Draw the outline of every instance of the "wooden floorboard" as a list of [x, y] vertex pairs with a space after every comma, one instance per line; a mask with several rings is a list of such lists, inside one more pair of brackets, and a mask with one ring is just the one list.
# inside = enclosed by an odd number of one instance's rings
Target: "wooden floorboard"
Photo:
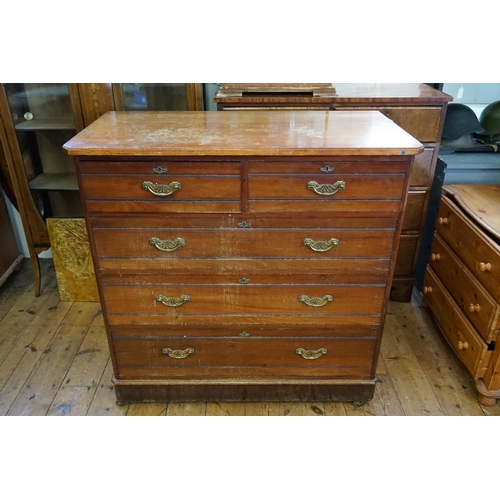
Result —
[[0, 290], [0, 415], [95, 416], [405, 416], [500, 416], [500, 401], [494, 407], [484, 408], [478, 404], [474, 380], [440, 334], [429, 311], [416, 296], [411, 303], [390, 302], [383, 335], [377, 371], [378, 378], [373, 399], [361, 405], [349, 402], [268, 402], [148, 403], [117, 406], [112, 379], [112, 368], [100, 305], [94, 302], [60, 302], [52, 260], [42, 259], [42, 289], [39, 298], [33, 295], [33, 275], [29, 261], [25, 260], [20, 271], [12, 275]]

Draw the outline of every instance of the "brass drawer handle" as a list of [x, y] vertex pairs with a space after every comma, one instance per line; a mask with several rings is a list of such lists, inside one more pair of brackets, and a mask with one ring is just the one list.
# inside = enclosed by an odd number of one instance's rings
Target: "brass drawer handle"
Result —
[[448, 218], [444, 217], [445, 218], [441, 217], [438, 220], [439, 224], [442, 225], [447, 225], [448, 223]]
[[308, 181], [306, 187], [311, 190], [320, 195], [326, 196], [330, 196], [337, 193], [341, 189], [345, 189], [345, 181], [338, 181], [333, 184], [320, 184], [315, 181]]
[[241, 284], [247, 284], [251, 283], [251, 279], [243, 277], [243, 278], [238, 279], [238, 283]]
[[469, 311], [472, 313], [476, 312], [480, 312], [481, 308], [479, 304], [475, 304], [471, 303], [469, 306]]
[[250, 333], [245, 331], [242, 331], [237, 334], [241, 337], [249, 337], [250, 335]]
[[310, 297], [306, 295], [300, 295], [299, 297], [299, 301], [302, 302], [311, 307], [321, 307], [325, 305], [329, 302], [333, 302], [333, 297], [330, 295], [326, 295], [322, 297]]
[[142, 184], [142, 188], [148, 191], [157, 196], [161, 197], [170, 195], [176, 191], [181, 189], [181, 183], [176, 181], [172, 181], [171, 183], [167, 184], [162, 184], [154, 183], [150, 181], [144, 181]]
[[187, 358], [187, 357], [195, 352], [194, 348], [187, 348], [183, 350], [174, 350], [170, 348], [164, 348], [163, 350], [163, 354], [165, 354], [172, 358], [177, 359], [182, 359]]
[[156, 301], [157, 301], [169, 307], [178, 307], [191, 300], [189, 295], [182, 295], [178, 298], [169, 298], [161, 294], [156, 297]]
[[441, 257], [439, 253], [432, 253], [431, 256], [431, 260], [434, 261], [439, 261]]
[[491, 271], [491, 264], [489, 263], [485, 263], [481, 262], [479, 265], [479, 270], [482, 272], [489, 271], [487, 272]]
[[320, 348], [316, 350], [308, 350], [301, 348], [297, 348], [295, 352], [299, 355], [308, 360], [317, 359], [327, 353], [327, 349], [325, 348]]
[[242, 222], [237, 223], [237, 226], [241, 228], [249, 228], [253, 225], [251, 223], [246, 221], [242, 221]]
[[185, 240], [182, 238], [176, 238], [173, 240], [162, 240], [156, 237], [152, 237], [149, 239], [149, 243], [154, 246], [158, 249], [165, 252], [172, 252], [185, 245]]
[[430, 286], [425, 286], [423, 290], [424, 294], [431, 293], [432, 293], [432, 287]]
[[469, 345], [467, 341], [461, 342], [463, 341], [459, 341], [457, 345], [458, 349], [460, 350], [464, 350], [468, 349]]
[[311, 238], [304, 238], [303, 245], [309, 248], [314, 251], [319, 252], [325, 252], [331, 250], [334, 246], [338, 246], [339, 240], [335, 238], [332, 238], [327, 241], [315, 241]]

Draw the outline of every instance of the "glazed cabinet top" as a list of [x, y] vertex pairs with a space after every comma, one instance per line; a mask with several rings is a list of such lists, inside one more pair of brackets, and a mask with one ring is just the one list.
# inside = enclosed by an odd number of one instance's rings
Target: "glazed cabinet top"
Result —
[[94, 122], [64, 145], [69, 155], [80, 156], [284, 156], [337, 155], [416, 155], [423, 151], [422, 144], [377, 111], [365, 111], [336, 113], [327, 111], [301, 111], [264, 112], [260, 111], [235, 111], [230, 113], [210, 112], [109, 112]]

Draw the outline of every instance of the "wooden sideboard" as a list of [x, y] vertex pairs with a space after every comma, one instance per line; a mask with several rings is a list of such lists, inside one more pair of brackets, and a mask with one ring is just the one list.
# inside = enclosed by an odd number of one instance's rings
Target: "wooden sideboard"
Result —
[[336, 400], [367, 401], [373, 396], [379, 348], [401, 229], [413, 157], [424, 150], [420, 143], [377, 111], [339, 113], [295, 111], [269, 113], [244, 111], [231, 113], [207, 112], [107, 113], [63, 146], [75, 160], [114, 370], [114, 381], [118, 402], [214, 400]]
[[452, 100], [451, 96], [423, 84], [340, 84], [334, 83], [330, 85], [320, 84], [281, 84], [283, 92], [278, 92], [278, 84], [222, 84], [219, 92], [214, 99], [219, 110], [264, 109], [327, 109], [339, 111], [368, 110], [378, 110], [404, 129], [424, 145], [424, 153], [417, 157], [409, 185], [409, 196], [406, 208], [402, 237], [392, 287], [391, 299], [399, 301], [408, 302], [411, 298], [413, 288], [415, 271], [436, 163], [447, 104]]
[[443, 335], [474, 378], [479, 394], [478, 401], [485, 406], [492, 406], [500, 396], [500, 350], [497, 343], [500, 332], [500, 185], [464, 185], [444, 185], [444, 194], [441, 200], [435, 234], [423, 287], [424, 296]]

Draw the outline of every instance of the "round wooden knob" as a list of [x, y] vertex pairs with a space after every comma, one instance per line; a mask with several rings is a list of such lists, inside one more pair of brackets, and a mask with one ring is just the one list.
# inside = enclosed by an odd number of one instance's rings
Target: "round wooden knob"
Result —
[[440, 254], [438, 253], [432, 253], [431, 256], [431, 260], [434, 261], [439, 261], [440, 259]]
[[438, 220], [440, 225], [446, 225], [448, 223], [448, 219], [446, 217], [444, 218], [440, 217]]
[[479, 312], [480, 310], [480, 305], [478, 304], [472, 304], [472, 302], [469, 306], [469, 311], [472, 312]]
[[424, 294], [431, 293], [432, 291], [432, 287], [428, 286], [425, 286], [423, 290]]
[[479, 265], [479, 269], [481, 272], [490, 271], [491, 269], [491, 264], [489, 263], [485, 263], [481, 262]]
[[459, 341], [457, 345], [459, 350], [464, 350], [468, 349], [469, 346], [467, 341], [461, 342], [463, 341]]

